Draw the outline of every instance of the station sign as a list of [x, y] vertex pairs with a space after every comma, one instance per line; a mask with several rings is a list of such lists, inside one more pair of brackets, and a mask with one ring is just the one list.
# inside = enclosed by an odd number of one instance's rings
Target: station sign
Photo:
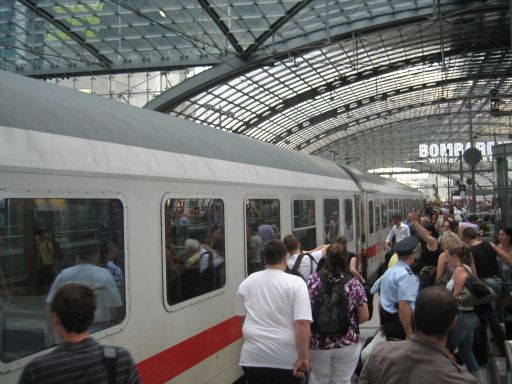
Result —
[[[450, 163], [458, 161], [459, 155], [465, 153], [463, 152], [471, 147], [471, 143], [452, 142], [446, 143], [419, 144], [419, 157], [422, 159], [428, 159], [429, 163]], [[483, 142], [479, 141], [474, 143], [474, 147], [478, 149], [482, 154], [482, 161], [485, 162], [492, 161], [492, 148], [495, 144], [495, 142]]]

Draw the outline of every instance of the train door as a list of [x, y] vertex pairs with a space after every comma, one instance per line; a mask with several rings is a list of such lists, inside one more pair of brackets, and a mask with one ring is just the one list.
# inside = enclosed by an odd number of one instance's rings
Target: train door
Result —
[[340, 200], [337, 198], [325, 198], [323, 201], [323, 221], [324, 225], [323, 238], [322, 244], [331, 244], [335, 243], [340, 234]]
[[354, 232], [354, 226], [355, 228], [354, 219], [354, 199], [350, 197], [343, 197], [343, 214], [344, 222], [342, 233], [347, 239], [347, 246], [350, 251], [354, 252], [358, 251], [355, 239], [356, 239]]
[[376, 243], [376, 232], [377, 230], [375, 226], [375, 197], [374, 193], [367, 192], [366, 197], [366, 213], [364, 218], [366, 223], [366, 230], [367, 248], [368, 266], [369, 270], [373, 270], [373, 265], [374, 261], [372, 261], [377, 252]]

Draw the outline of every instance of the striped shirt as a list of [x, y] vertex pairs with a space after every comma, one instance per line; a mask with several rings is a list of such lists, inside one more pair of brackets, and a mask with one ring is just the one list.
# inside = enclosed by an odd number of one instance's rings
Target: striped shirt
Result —
[[[21, 376], [19, 384], [66, 384], [70, 383], [77, 384], [107, 384], [108, 382], [106, 366], [102, 358], [102, 346], [95, 340], [91, 336], [79, 342], [65, 342], [49, 353], [34, 359], [26, 366]], [[116, 384], [126, 383], [135, 384], [142, 383], [133, 360], [129, 352], [122, 348], [117, 348], [117, 359]]]

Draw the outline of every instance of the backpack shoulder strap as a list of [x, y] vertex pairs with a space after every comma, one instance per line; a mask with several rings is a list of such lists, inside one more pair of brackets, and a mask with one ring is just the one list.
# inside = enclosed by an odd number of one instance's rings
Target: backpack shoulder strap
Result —
[[299, 268], [302, 260], [304, 256], [303, 252], [302, 254], [301, 252], [298, 256], [296, 261], [295, 262], [291, 271], [292, 274], [297, 274]]
[[310, 275], [313, 274], [313, 273], [316, 269], [316, 267], [314, 271], [313, 265], [315, 264], [318, 265], [317, 261], [315, 259], [311, 253], [307, 252], [301, 255], [304, 256], [308, 256], [310, 259]]
[[116, 346], [102, 346], [102, 359], [105, 366], [107, 370], [108, 384], [115, 384], [116, 381], [117, 367], [118, 352]]

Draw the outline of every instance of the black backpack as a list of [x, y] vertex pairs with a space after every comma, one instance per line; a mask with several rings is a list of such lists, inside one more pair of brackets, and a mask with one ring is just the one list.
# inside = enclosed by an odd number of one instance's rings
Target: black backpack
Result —
[[313, 303], [312, 312], [313, 316], [312, 331], [322, 336], [343, 336], [347, 334], [350, 324], [350, 320], [348, 308], [349, 304], [348, 299], [346, 296], [344, 287], [347, 282], [354, 277], [349, 274], [342, 277], [337, 281], [333, 283], [327, 278], [324, 273], [318, 273], [322, 283], [319, 291]]
[[[288, 266], [286, 266], [285, 272], [298, 276], [304, 279], [304, 277], [298, 270], [300, 266], [302, 260], [304, 256], [308, 256], [310, 258], [311, 264], [310, 262], [311, 267], [310, 274], [311, 275], [315, 272], [319, 272], [323, 266], [326, 258], [322, 258], [319, 263], [317, 263], [313, 256], [309, 253], [300, 253], [297, 258], [291, 270], [290, 270]], [[316, 268], [314, 268], [314, 264], [316, 264]]]

